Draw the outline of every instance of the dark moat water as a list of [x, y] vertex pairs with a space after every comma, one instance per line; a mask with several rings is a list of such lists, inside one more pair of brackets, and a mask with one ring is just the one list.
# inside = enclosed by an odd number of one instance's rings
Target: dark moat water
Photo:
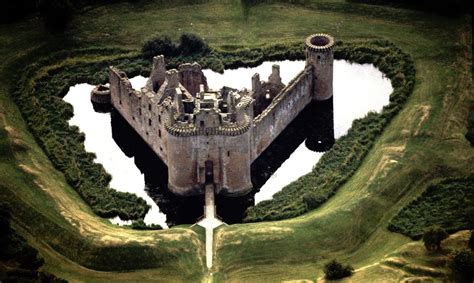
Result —
[[[382, 73], [371, 65], [350, 64], [344, 61], [334, 61], [334, 100], [310, 104], [252, 165], [252, 179], [255, 189], [253, 193], [243, 197], [231, 198], [216, 196], [217, 213], [227, 223], [240, 222], [247, 207], [266, 199], [271, 199], [272, 195], [297, 178], [309, 172], [318, 161], [323, 153], [311, 151], [308, 146], [313, 149], [324, 150], [331, 146], [331, 136], [339, 137], [347, 132], [353, 120], [364, 116], [370, 111], [380, 111], [384, 105], [388, 104], [392, 88], [389, 80], [383, 77]], [[164, 226], [185, 223], [194, 223], [203, 213], [203, 197], [178, 197], [167, 191], [167, 167], [140, 138], [118, 113], [98, 113], [93, 110], [89, 97], [93, 85], [81, 84], [70, 88], [64, 100], [72, 104], [74, 108], [74, 117], [68, 122], [79, 127], [86, 137], [85, 144], [86, 150], [97, 154], [96, 162], [101, 163], [112, 176], [111, 187], [121, 191], [134, 193], [145, 199], [152, 207], [145, 219], [145, 223], [156, 223]], [[226, 86], [240, 89], [244, 87], [250, 88], [252, 74], [259, 72], [261, 78], [266, 79], [271, 71], [271, 64], [279, 63], [283, 82], [287, 83], [304, 68], [304, 61], [283, 61], [281, 62], [266, 62], [256, 68], [241, 68], [234, 70], [228, 70], [222, 75], [205, 69], [205, 73], [210, 87], [216, 89]], [[134, 88], [139, 88], [145, 84], [146, 80], [143, 76], [130, 79]], [[112, 223], [125, 224], [119, 219], [111, 219]], [[333, 103], [335, 113], [331, 112]]]

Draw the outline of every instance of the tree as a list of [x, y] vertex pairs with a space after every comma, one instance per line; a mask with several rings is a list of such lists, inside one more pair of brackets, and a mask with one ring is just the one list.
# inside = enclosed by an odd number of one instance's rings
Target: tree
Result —
[[202, 53], [209, 51], [209, 47], [208, 46], [203, 40], [203, 39], [196, 35], [187, 33], [183, 33], [180, 38], [180, 43], [179, 47], [181, 54], [185, 55], [189, 55], [193, 54]]
[[144, 58], [148, 59], [152, 59], [153, 57], [158, 55], [171, 56], [175, 55], [177, 52], [177, 48], [171, 40], [169, 36], [158, 35], [150, 39], [145, 42], [142, 48], [142, 53]]
[[441, 245], [441, 242], [449, 236], [447, 232], [442, 228], [438, 226], [433, 226], [427, 229], [422, 238], [425, 248], [428, 250], [439, 250]]
[[451, 269], [453, 278], [455, 279], [455, 282], [473, 282], [474, 278], [474, 257], [473, 253], [468, 250], [463, 250], [456, 252], [453, 258], [449, 265]]
[[325, 264], [324, 268], [325, 278], [329, 280], [341, 279], [342, 278], [347, 277], [352, 275], [353, 271], [353, 270], [352, 266], [348, 265], [343, 265], [334, 259], [329, 262]]

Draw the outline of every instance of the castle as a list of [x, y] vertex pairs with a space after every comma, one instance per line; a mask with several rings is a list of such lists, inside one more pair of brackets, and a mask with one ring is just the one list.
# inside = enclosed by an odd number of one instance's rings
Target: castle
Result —
[[332, 98], [333, 90], [333, 54], [334, 38], [325, 34], [316, 34], [308, 37], [305, 42], [306, 50], [306, 67], [286, 86], [281, 82], [279, 65], [274, 65], [267, 82], [261, 80], [257, 73], [252, 78], [252, 88], [240, 90], [225, 88], [218, 91], [209, 89], [200, 65], [196, 63], [179, 65], [178, 69], [166, 70], [164, 56], [156, 56], [153, 60], [153, 67], [147, 85], [140, 90], [134, 90], [126, 74], [113, 67], [109, 69], [110, 90], [99, 87], [92, 92], [91, 100], [96, 103], [110, 103], [135, 130], [168, 167], [168, 188], [177, 195], [189, 195], [202, 194], [205, 184], [213, 183], [216, 193], [234, 196], [246, 194], [252, 189], [250, 169], [252, 163], [305, 107], [313, 101], [322, 101]]

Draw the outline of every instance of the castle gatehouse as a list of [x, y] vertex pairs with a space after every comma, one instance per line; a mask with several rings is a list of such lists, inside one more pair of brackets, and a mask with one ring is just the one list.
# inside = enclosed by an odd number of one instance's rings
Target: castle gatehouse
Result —
[[109, 69], [110, 92], [110, 103], [133, 128], [168, 167], [168, 187], [174, 194], [187, 195], [203, 194], [205, 184], [214, 183], [215, 193], [234, 196], [246, 194], [252, 189], [251, 174], [251, 164], [299, 114], [311, 101], [324, 101], [332, 98], [333, 90], [333, 52], [334, 40], [330, 35], [316, 34], [306, 38], [306, 67], [287, 85], [283, 84], [280, 77], [280, 69], [278, 65], [272, 66], [272, 72], [267, 81], [261, 81], [258, 74], [253, 75], [251, 89], [238, 90], [226, 88], [219, 90], [210, 90], [200, 65], [196, 63], [179, 65], [178, 69], [166, 70], [164, 56], [156, 56], [153, 60], [153, 67], [147, 85], [140, 90], [134, 90], [126, 74], [113, 67]]

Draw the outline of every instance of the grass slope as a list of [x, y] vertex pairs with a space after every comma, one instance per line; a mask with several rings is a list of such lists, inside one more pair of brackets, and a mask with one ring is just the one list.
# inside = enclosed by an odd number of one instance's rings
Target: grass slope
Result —
[[388, 229], [395, 232], [399, 232], [416, 239], [420, 239], [426, 229], [432, 226], [437, 225], [442, 227], [448, 231], [453, 232], [464, 229], [474, 229], [474, 177], [454, 179], [447, 179], [435, 184], [430, 185], [423, 194], [401, 210], [397, 216], [393, 218]]
[[[96, 46], [118, 46], [124, 48], [138, 49], [146, 37], [164, 31], [175, 38], [183, 31], [196, 33], [203, 37], [214, 47], [224, 49], [258, 46], [270, 42], [293, 42], [315, 32], [327, 32], [344, 41], [379, 38], [390, 40], [414, 59], [417, 76], [415, 90], [404, 108], [385, 130], [352, 178], [322, 207], [295, 219], [277, 222], [235, 225], [220, 228], [216, 233], [214, 279], [232, 281], [273, 281], [295, 279], [315, 279], [322, 275], [321, 267], [326, 260], [333, 257], [352, 264], [356, 269], [378, 263], [395, 250], [408, 243], [409, 239], [386, 229], [391, 218], [415, 198], [435, 179], [450, 176], [462, 176], [472, 172], [473, 151], [465, 137], [468, 100], [472, 99], [471, 91], [472, 31], [470, 18], [462, 17], [451, 19], [406, 10], [345, 3], [341, 0], [320, 0], [298, 5], [276, 2], [243, 8], [238, 1], [206, 1], [199, 4], [167, 7], [162, 0], [143, 4], [118, 3], [111, 6], [98, 6], [84, 10], [73, 21], [66, 35], [49, 34], [43, 30], [38, 19], [32, 19], [19, 23], [0, 26], [0, 57], [3, 63], [0, 68], [0, 120], [10, 135], [1, 144], [21, 143], [25, 149], [17, 148], [13, 156], [0, 159], [0, 196], [16, 208], [13, 212], [14, 227], [39, 251], [46, 261], [45, 269], [63, 278], [75, 281], [126, 280], [198, 281], [204, 275], [202, 236], [189, 228], [178, 228], [167, 231], [134, 231], [116, 227], [95, 216], [49, 161], [28, 132], [19, 112], [9, 94], [15, 83], [12, 79], [25, 63], [32, 62], [52, 51], [70, 48]], [[123, 255], [144, 255], [150, 258], [164, 259], [151, 269], [115, 273], [98, 271], [84, 267], [89, 262], [106, 264], [103, 251], [115, 250], [115, 260]], [[355, 277], [361, 281], [389, 279], [392, 274], [356, 272]]]

